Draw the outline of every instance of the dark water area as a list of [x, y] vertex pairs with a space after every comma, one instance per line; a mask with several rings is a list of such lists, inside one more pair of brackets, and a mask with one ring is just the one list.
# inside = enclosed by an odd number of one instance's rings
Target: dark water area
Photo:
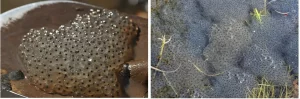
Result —
[[[256, 79], [263, 77], [274, 85], [281, 86], [287, 85], [291, 87], [294, 85], [292, 83], [295, 79], [294, 75], [298, 75], [298, 0], [267, 0], [266, 5], [267, 14], [261, 16], [261, 23], [253, 14], [254, 9], [258, 9], [260, 14], [265, 7], [264, 0], [191, 0], [187, 1], [183, 0], [176, 0], [167, 2], [152, 2], [152, 9], [154, 9], [151, 14], [152, 22], [152, 26], [151, 65], [156, 67], [158, 62], [157, 57], [160, 51], [161, 42], [160, 38], [164, 35], [172, 40], [165, 46], [162, 60], [158, 66], [159, 70], [170, 71], [180, 68], [175, 72], [166, 73], [165, 76], [161, 73], [152, 70], [152, 77], [155, 76], [152, 80], [152, 97], [224, 97], [239, 98], [246, 97], [250, 90], [259, 86], [260, 81]], [[197, 68], [201, 68], [201, 73]], [[219, 75], [210, 76], [210, 75], [217, 74]], [[168, 81], [164, 78], [167, 77]]]

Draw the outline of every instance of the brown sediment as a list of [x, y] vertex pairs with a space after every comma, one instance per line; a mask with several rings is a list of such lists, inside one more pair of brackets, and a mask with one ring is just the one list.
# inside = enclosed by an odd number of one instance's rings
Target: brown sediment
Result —
[[3, 75], [7, 74], [7, 71], [5, 69], [1, 69], [1, 75]]
[[147, 87], [146, 87], [138, 82], [137, 82], [132, 79], [129, 80], [130, 84], [129, 84], [127, 89], [126, 92], [129, 96], [137, 98], [137, 97], [141, 97], [139, 98], [143, 97], [147, 97], [145, 95], [147, 92]]
[[[19, 58], [17, 56], [18, 51], [18, 47], [21, 42], [22, 36], [28, 33], [30, 29], [38, 29], [42, 27], [53, 28], [53, 29], [57, 28], [61, 25], [69, 22], [75, 18], [77, 14], [83, 14], [88, 13], [89, 9], [94, 8], [92, 7], [86, 6], [78, 4], [64, 3], [56, 3], [58, 4], [45, 5], [30, 11], [21, 18], [7, 25], [7, 27], [1, 28], [1, 59], [2, 57], [1, 69], [4, 69], [8, 72], [15, 70], [24, 69], [20, 62]], [[129, 16], [133, 21], [135, 23], [139, 26], [140, 32], [139, 37], [137, 41], [137, 44], [134, 48], [134, 60], [143, 60], [147, 61], [147, 55], [148, 51], [147, 45], [148, 41], [147, 32], [147, 20], [134, 16]], [[12, 86], [14, 86], [13, 90], [19, 93], [28, 97], [66, 97], [55, 94], [48, 94], [42, 91], [36, 89], [33, 85], [29, 84], [28, 80], [21, 80], [12, 82]], [[68, 97], [70, 96], [65, 96]]]
[[298, 98], [298, 90], [299, 92], [298, 87], [298, 79], [295, 79], [293, 82], [293, 87], [294, 85], [293, 91], [294, 89], [293, 94], [293, 98]]

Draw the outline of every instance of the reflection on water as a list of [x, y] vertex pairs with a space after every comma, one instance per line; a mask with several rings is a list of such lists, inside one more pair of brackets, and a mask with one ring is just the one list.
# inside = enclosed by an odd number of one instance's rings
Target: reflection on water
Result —
[[[148, 14], [147, 15], [147, 10], [148, 0], [73, 0], [76, 1], [82, 2], [94, 5], [99, 6], [110, 9], [117, 9], [118, 11], [130, 14], [132, 14], [145, 18], [147, 18]], [[1, 13], [5, 12], [9, 10], [26, 4], [41, 1], [45, 1], [43, 0], [1, 0]]]

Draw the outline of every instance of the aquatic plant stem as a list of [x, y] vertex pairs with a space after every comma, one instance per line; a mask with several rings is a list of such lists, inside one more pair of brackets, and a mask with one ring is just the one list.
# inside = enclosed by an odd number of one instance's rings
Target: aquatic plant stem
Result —
[[172, 89], [176, 95], [178, 95], [177, 91], [175, 89], [172, 85], [171, 83], [166, 76], [166, 74], [164, 72], [163, 75], [165, 78], [168, 84]]
[[[247, 98], [291, 98], [291, 96], [293, 92], [293, 90], [289, 88], [287, 84], [283, 85], [285, 86], [280, 86], [274, 85], [264, 77], [259, 81], [258, 87], [254, 88], [251, 90], [248, 89], [250, 94], [247, 94]], [[278, 95], [274, 95], [278, 92], [276, 91], [275, 93], [275, 87], [278, 88], [279, 88], [278, 93]]]
[[166, 76], [166, 73], [170, 73], [175, 72], [182, 66], [181, 64], [177, 67], [178, 68], [172, 71], [164, 71], [160, 69], [156, 68], [152, 66], [151, 65], [151, 69], [155, 70], [162, 73], [166, 80], [168, 84], [172, 89], [177, 96], [178, 94], [171, 82], [170, 82]]
[[[166, 46], [164, 45], [170, 42], [172, 37], [170, 37], [167, 41], [165, 35], [163, 35], [162, 38], [157, 38], [162, 41], [160, 49], [160, 52], [158, 58], [158, 64], [157, 62], [156, 67], [151, 66], [151, 69], [155, 70], [159, 72], [163, 72], [162, 73], [168, 84], [172, 89], [177, 96], [178, 94], [171, 82], [169, 81], [166, 75], [166, 73], [176, 72], [181, 66], [180, 64], [179, 67], [176, 67], [178, 68], [172, 71], [164, 71], [157, 68], [159, 67], [162, 60], [164, 48]], [[155, 78], [156, 74], [156, 72], [154, 72], [153, 79]]]
[[187, 61], [189, 62], [201, 73], [202, 73], [207, 76], [217, 76], [222, 74], [226, 71], [222, 72], [215, 74], [208, 74], [203, 71], [192, 62], [189, 60]]
[[[156, 68], [158, 68], [159, 67], [162, 60], [163, 55], [162, 55], [164, 50], [165, 44], [169, 43], [170, 42], [172, 37], [169, 38], [167, 42], [165, 35], [163, 35], [162, 38], [157, 38], [162, 41], [160, 49], [160, 52], [158, 58], [158, 63], [156, 64]], [[156, 74], [156, 72], [154, 72], [153, 79], [155, 78]]]

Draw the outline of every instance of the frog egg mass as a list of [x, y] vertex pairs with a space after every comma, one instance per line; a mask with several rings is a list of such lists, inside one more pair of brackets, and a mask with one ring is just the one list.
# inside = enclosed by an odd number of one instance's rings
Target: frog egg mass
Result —
[[95, 10], [91, 9], [89, 14], [77, 15], [75, 19], [69, 23], [61, 26], [56, 30], [46, 28], [36, 29], [38, 30], [32, 29], [23, 37], [22, 42], [19, 47], [19, 56], [25, 68], [26, 75], [29, 81], [38, 88], [48, 93], [54, 93], [64, 95], [94, 97], [122, 97], [124, 94], [117, 74], [122, 70], [123, 64], [127, 62], [133, 58], [133, 46], [138, 32], [138, 28], [127, 16], [123, 16], [116, 12], [104, 9]]

